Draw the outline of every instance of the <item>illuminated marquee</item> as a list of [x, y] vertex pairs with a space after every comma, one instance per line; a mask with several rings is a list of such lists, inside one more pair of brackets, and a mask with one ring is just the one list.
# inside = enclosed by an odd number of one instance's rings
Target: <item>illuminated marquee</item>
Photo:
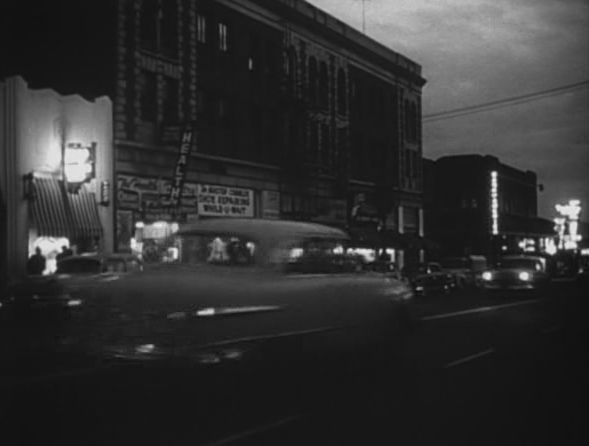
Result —
[[491, 234], [495, 235], [499, 234], [499, 203], [498, 196], [498, 176], [497, 171], [491, 171], [490, 176], [490, 200], [491, 222]]

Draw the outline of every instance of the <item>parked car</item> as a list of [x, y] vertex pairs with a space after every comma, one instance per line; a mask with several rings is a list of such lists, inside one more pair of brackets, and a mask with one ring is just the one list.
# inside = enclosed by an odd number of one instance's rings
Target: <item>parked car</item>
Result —
[[203, 220], [182, 227], [168, 241], [171, 252], [176, 252], [168, 262], [150, 268], [149, 274], [127, 276], [119, 280], [101, 284], [94, 300], [103, 307], [94, 309], [104, 316], [101, 320], [90, 314], [81, 325], [87, 334], [85, 347], [110, 360], [166, 364], [175, 363], [211, 364], [228, 363], [238, 360], [269, 364], [312, 357], [321, 361], [334, 355], [342, 355], [365, 362], [365, 353], [378, 351], [380, 346], [393, 345], [409, 324], [408, 304], [414, 293], [404, 282], [383, 275], [361, 272], [345, 253], [348, 237], [343, 231], [318, 224], [287, 221], [231, 218]]
[[415, 293], [423, 296], [431, 294], [450, 293], [455, 287], [455, 280], [453, 275], [443, 271], [440, 264], [435, 262], [430, 262], [410, 267], [405, 268], [404, 275], [412, 287]]
[[482, 272], [487, 269], [487, 260], [485, 256], [479, 255], [467, 255], [469, 256], [457, 257], [447, 257], [440, 260], [440, 264], [443, 271], [454, 276], [456, 288], [475, 287], [478, 283]]
[[481, 284], [483, 289], [489, 291], [523, 291], [542, 290], [546, 288], [550, 281], [550, 276], [547, 270], [546, 260], [542, 257], [526, 255], [510, 255], [501, 257], [494, 268], [484, 271], [481, 276], [482, 281]]

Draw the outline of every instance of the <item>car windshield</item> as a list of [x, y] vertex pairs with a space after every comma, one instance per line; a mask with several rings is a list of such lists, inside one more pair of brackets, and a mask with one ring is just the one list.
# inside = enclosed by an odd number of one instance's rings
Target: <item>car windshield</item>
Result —
[[541, 262], [535, 259], [521, 258], [513, 259], [503, 259], [499, 262], [498, 267], [505, 269], [517, 269], [519, 268], [524, 269], [528, 269], [540, 271], [542, 270], [542, 266]]
[[280, 241], [268, 243], [261, 243], [250, 238], [238, 235], [216, 234], [177, 234], [170, 238], [164, 247], [160, 248], [158, 256], [161, 263], [173, 263], [189, 265], [211, 265], [237, 267], [252, 266], [277, 266], [290, 273], [332, 273], [358, 270], [359, 259], [350, 252], [343, 240], [320, 238], [306, 238], [289, 241]]
[[230, 235], [189, 234], [191, 235], [177, 235], [168, 240], [166, 246], [162, 248], [158, 256], [160, 261], [164, 263], [176, 263], [197, 265], [202, 264], [234, 266], [239, 266], [252, 265], [256, 263], [256, 242], [243, 237]]

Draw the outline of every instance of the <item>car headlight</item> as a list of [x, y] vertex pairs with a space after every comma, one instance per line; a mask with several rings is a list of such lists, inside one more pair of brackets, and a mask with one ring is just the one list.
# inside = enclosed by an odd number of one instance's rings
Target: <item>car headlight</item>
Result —
[[66, 301], [66, 305], [69, 307], [78, 307], [82, 305], [82, 299], [70, 298]]
[[523, 271], [518, 274], [518, 278], [522, 281], [529, 281], [531, 277], [530, 273]]
[[492, 274], [490, 271], [487, 271], [483, 272], [481, 277], [482, 277], [483, 280], [488, 281], [492, 280], [493, 275]]

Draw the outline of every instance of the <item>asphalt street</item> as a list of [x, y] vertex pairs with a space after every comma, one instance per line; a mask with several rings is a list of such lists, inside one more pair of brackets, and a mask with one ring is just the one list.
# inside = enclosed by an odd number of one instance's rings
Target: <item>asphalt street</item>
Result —
[[16, 373], [5, 372], [2, 382], [2, 444], [170, 445], [286, 445], [475, 444], [479, 445], [534, 444], [585, 444], [583, 387], [586, 374], [582, 363], [586, 293], [573, 282], [558, 282], [543, 296], [487, 296], [473, 291], [414, 299], [413, 310], [417, 323], [396, 350], [388, 352], [386, 361], [376, 363], [359, 351], [352, 363], [340, 364], [271, 362], [267, 369], [249, 368], [238, 363], [231, 367], [211, 365], [197, 370], [132, 367], [108, 363], [85, 363], [79, 359], [47, 357]]

